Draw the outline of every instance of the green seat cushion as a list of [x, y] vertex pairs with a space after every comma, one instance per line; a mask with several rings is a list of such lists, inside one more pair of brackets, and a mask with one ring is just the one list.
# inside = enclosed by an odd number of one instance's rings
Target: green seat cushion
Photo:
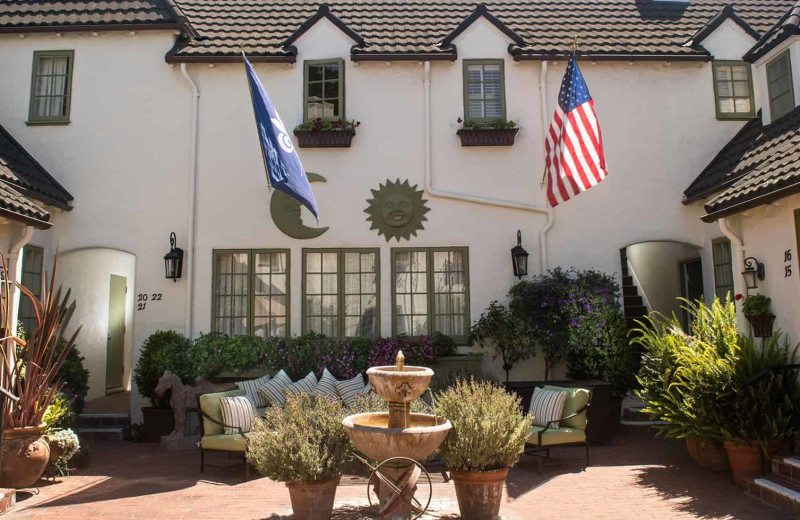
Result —
[[259, 416], [263, 416], [265, 411], [266, 411], [267, 407], [257, 407], [256, 410]]
[[[565, 444], [586, 442], [586, 435], [584, 430], [575, 428], [560, 427], [562, 428], [552, 428], [543, 433], [541, 446], [551, 446]], [[538, 433], [545, 428], [538, 426], [532, 426], [529, 432], [527, 443], [537, 445], [539, 445], [538, 437]]]
[[[571, 415], [579, 410], [589, 402], [590, 394], [589, 390], [581, 388], [574, 388], [545, 385], [543, 390], [559, 390], [567, 392], [562, 414], [562, 418]], [[572, 418], [560, 422], [559, 427], [573, 428], [585, 430], [587, 422], [587, 412], [585, 411], [580, 414]]]
[[[222, 423], [222, 417], [219, 399], [225, 397], [241, 396], [246, 395], [245, 391], [236, 389], [228, 391], [203, 394], [199, 398], [199, 405], [202, 412]], [[212, 435], [219, 435], [224, 433], [224, 428], [203, 417], [203, 432], [205, 436]]]
[[235, 452], [244, 452], [246, 449], [246, 439], [237, 433], [227, 435], [223, 434], [213, 435], [206, 435], [201, 438], [201, 447], [204, 449], [219, 450]]

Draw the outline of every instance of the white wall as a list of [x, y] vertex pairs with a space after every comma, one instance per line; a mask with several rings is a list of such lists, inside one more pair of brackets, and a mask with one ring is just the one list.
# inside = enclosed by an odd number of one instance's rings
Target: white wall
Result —
[[681, 262], [700, 256], [700, 249], [692, 245], [676, 242], [646, 242], [627, 247], [628, 260], [638, 280], [640, 293], [644, 295], [652, 310], [659, 312], [667, 316], [674, 314], [680, 318], [681, 302], [676, 299], [682, 296], [682, 284], [680, 268]]

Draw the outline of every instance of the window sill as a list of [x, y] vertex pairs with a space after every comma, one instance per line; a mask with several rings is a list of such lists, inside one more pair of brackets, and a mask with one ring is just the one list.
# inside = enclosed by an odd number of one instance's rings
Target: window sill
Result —
[[24, 123], [29, 126], [62, 126], [70, 124], [72, 122], [69, 120], [29, 120]]

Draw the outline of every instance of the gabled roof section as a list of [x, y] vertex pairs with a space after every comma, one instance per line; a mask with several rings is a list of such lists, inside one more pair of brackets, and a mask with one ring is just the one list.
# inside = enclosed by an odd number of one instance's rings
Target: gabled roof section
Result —
[[321, 3], [316, 13], [301, 24], [299, 28], [283, 42], [283, 48], [289, 48], [298, 39], [319, 21], [324, 18], [328, 20], [352, 40], [355, 41], [357, 46], [364, 46], [364, 39], [358, 33], [351, 29], [340, 19], [331, 13], [328, 4]]
[[800, 192], [800, 107], [768, 126], [763, 126], [760, 116], [751, 120], [742, 129], [717, 155], [685, 192], [684, 203], [688, 204], [702, 198], [712, 197], [704, 206], [707, 213], [702, 219], [708, 222]]
[[468, 16], [450, 33], [442, 40], [441, 47], [449, 47], [453, 41], [477, 20], [482, 17], [488, 21], [500, 31], [513, 41], [518, 46], [523, 46], [524, 42], [523, 38], [496, 17], [489, 12], [485, 4], [481, 3], [475, 9], [472, 13]]
[[755, 62], [790, 37], [794, 35], [800, 34], [800, 1], [797, 1], [794, 6], [785, 13], [778, 23], [768, 30], [747, 53], [743, 59], [750, 62]]
[[0, 33], [74, 31], [136, 30], [156, 29], [176, 29], [180, 27], [176, 11], [168, 0], [0, 0]]
[[37, 161], [0, 125], [0, 181], [5, 182], [23, 195], [65, 210], [70, 210], [73, 196]]
[[4, 217], [21, 223], [25, 225], [31, 225], [41, 229], [46, 229], [51, 228], [50, 215], [46, 210], [25, 197], [12, 187], [4, 182], [0, 181], [0, 217]]
[[760, 39], [760, 34], [735, 13], [734, 7], [730, 4], [726, 4], [719, 13], [715, 16], [704, 26], [693, 35], [690, 40], [686, 42], [687, 46], [697, 49], [704, 40], [721, 26], [726, 20], [730, 20], [742, 28], [745, 32], [756, 40]]

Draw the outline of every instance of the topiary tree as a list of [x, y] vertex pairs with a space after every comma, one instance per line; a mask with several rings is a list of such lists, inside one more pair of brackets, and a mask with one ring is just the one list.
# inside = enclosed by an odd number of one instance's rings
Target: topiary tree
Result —
[[506, 381], [509, 381], [509, 370], [518, 362], [529, 358], [536, 354], [533, 346], [524, 332], [519, 319], [513, 315], [509, 309], [496, 301], [492, 301], [473, 326], [471, 330], [472, 339], [485, 346], [491, 347], [494, 351], [493, 359], [502, 358], [502, 369], [506, 372]]
[[141, 353], [133, 374], [133, 379], [140, 394], [151, 401], [154, 407], [168, 408], [169, 396], [159, 396], [155, 393], [155, 389], [161, 376], [167, 371], [179, 376], [184, 384], [194, 384], [196, 377], [196, 365], [191, 358], [190, 352], [191, 346], [190, 340], [180, 333], [173, 331], [158, 331], [150, 336], [142, 345]]

